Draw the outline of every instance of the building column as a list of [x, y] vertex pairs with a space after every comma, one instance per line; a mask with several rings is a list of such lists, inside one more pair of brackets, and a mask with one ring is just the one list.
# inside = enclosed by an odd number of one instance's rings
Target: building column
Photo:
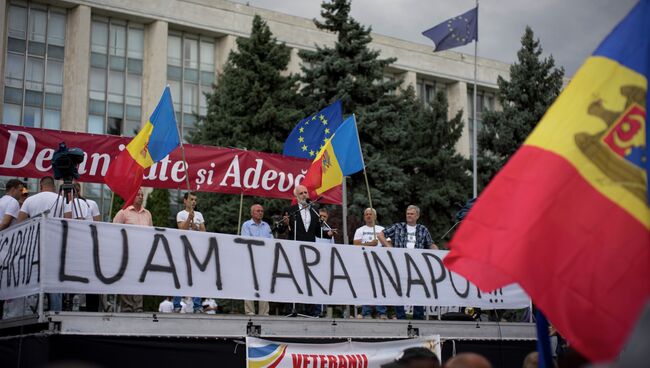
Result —
[[143, 73], [141, 126], [145, 125], [156, 106], [167, 83], [167, 52], [168, 22], [158, 20], [146, 26], [144, 33], [144, 50]]
[[462, 135], [458, 142], [456, 144], [456, 150], [466, 158], [470, 158], [470, 144], [468, 108], [467, 85], [465, 82], [459, 81], [448, 85], [447, 89], [448, 109], [448, 118], [451, 119], [456, 116], [457, 113], [462, 110], [463, 114], [461, 118], [464, 123]]
[[301, 59], [298, 54], [299, 50], [296, 48], [290, 48], [290, 59], [287, 65], [287, 68], [280, 73], [284, 76], [289, 76], [291, 73], [296, 74], [303, 74], [300, 67], [301, 63]]
[[3, 116], [4, 94], [4, 66], [5, 56], [7, 52], [6, 47], [6, 40], [8, 36], [8, 21], [7, 17], [8, 11], [7, 12], [8, 5], [6, 0], [0, 0], [0, 20], [3, 20], [2, 24], [6, 25], [1, 28], [2, 32], [0, 32], [0, 53], [1, 51], [0, 60], [0, 78], [2, 78], [2, 82], [0, 84], [3, 88], [0, 88], [0, 120]]
[[417, 96], [418, 91], [417, 90], [417, 73], [413, 71], [407, 71], [403, 73], [402, 72], [401, 76], [403, 79], [401, 86], [401, 88], [405, 90], [410, 86], [413, 88]]
[[236, 37], [231, 35], [227, 35], [216, 40], [215, 51], [215, 70], [217, 77], [217, 82], [219, 77], [223, 72], [228, 60], [229, 55], [231, 51], [236, 50], [237, 47], [236, 42]]
[[64, 73], [61, 130], [87, 132], [88, 98], [88, 89], [90, 58], [91, 14], [91, 7], [83, 5], [79, 5], [67, 12], [67, 25], [64, 60]]

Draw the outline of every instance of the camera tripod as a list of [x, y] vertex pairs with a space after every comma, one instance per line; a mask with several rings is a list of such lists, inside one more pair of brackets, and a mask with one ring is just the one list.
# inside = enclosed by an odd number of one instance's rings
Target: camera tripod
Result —
[[[72, 182], [72, 178], [64, 178], [59, 190], [57, 199], [53, 205], [54, 211], [59, 213], [53, 213], [52, 216], [55, 217], [64, 218], [65, 206], [71, 202], [72, 202], [71, 206], [72, 216], [73, 219], [82, 218], [84, 217], [80, 207], [80, 199], [82, 199], [79, 194]], [[59, 200], [61, 202], [59, 208]]]

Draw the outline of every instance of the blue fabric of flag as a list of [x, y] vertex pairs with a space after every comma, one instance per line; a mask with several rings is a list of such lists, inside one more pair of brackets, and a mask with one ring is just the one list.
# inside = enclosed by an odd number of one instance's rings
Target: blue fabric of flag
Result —
[[351, 175], [359, 171], [363, 170], [364, 166], [356, 122], [354, 115], [352, 115], [345, 120], [345, 121], [335, 133], [335, 135], [332, 141], [332, 145], [342, 172], [343, 176]]
[[421, 33], [435, 43], [435, 52], [440, 51], [464, 45], [469, 43], [474, 40], [478, 41], [478, 7], [470, 10], [465, 13], [447, 20]]
[[157, 162], [161, 160], [180, 144], [178, 130], [169, 86], [167, 86], [164, 91], [160, 100], [149, 120], [153, 127], [152, 133], [149, 138], [148, 149], [153, 162]]
[[313, 160], [321, 149], [327, 139], [329, 139], [339, 127], [343, 121], [341, 101], [337, 101], [318, 112], [303, 119], [297, 124], [289, 135], [284, 144], [283, 151], [283, 155], [309, 159]]

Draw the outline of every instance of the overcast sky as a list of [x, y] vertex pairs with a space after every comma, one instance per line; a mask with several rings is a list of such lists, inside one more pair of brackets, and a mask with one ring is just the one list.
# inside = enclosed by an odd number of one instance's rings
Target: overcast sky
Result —
[[[516, 53], [520, 46], [520, 40], [526, 25], [531, 26], [536, 37], [540, 39], [545, 55], [552, 54], [557, 64], [565, 67], [567, 77], [571, 77], [590, 53], [597, 47], [600, 42], [629, 11], [638, 0], [484, 0], [479, 3], [479, 56], [507, 62], [516, 61]], [[423, 44], [432, 44], [423, 36], [421, 32], [451, 17], [461, 14], [475, 6], [475, 1], [468, 0], [352, 0], [352, 16], [365, 26], [372, 26], [373, 32]], [[320, 0], [235, 0], [253, 6], [311, 19], [320, 16]], [[471, 44], [455, 49], [456, 51], [473, 54], [475, 47]]]

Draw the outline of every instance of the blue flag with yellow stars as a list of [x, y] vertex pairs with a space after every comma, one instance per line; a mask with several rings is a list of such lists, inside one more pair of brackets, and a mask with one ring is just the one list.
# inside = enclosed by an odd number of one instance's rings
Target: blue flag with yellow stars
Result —
[[313, 160], [329, 138], [333, 135], [342, 122], [342, 107], [339, 99], [336, 102], [316, 113], [300, 121], [294, 128], [284, 143], [283, 154], [289, 156], [309, 159]]
[[469, 43], [474, 40], [478, 41], [478, 7], [477, 7], [463, 14], [445, 21], [421, 33], [425, 36], [431, 39], [435, 44], [435, 52], [440, 51], [464, 45]]

